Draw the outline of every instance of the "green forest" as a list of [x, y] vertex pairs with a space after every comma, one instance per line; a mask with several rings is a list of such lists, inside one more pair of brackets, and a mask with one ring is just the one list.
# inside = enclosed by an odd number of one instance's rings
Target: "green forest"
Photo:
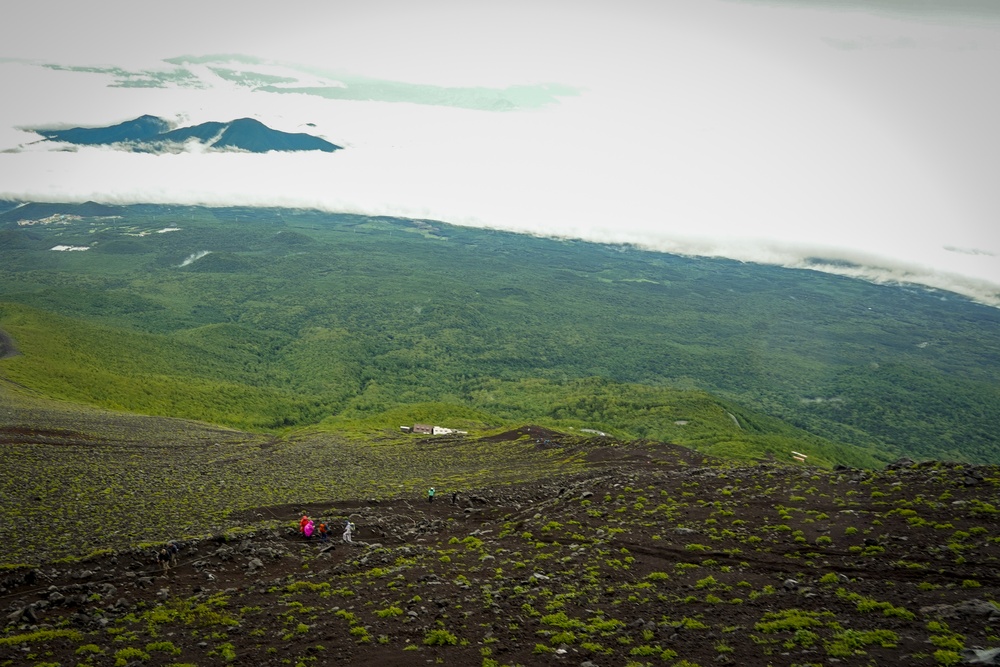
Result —
[[544, 238], [416, 220], [279, 209], [142, 206], [90, 208], [32, 204], [0, 214], [0, 324], [20, 353], [0, 360], [0, 376], [26, 392], [70, 402], [145, 414], [180, 417], [253, 431], [285, 433], [300, 429], [394, 428], [406, 421], [451, 420], [456, 427], [531, 421], [560, 428], [597, 429], [619, 438], [662, 440], [732, 456], [781, 455], [795, 448], [826, 464], [876, 465], [903, 456], [978, 462], [1000, 462], [1000, 311], [953, 295], [909, 286], [881, 285], [810, 271], [672, 255], [623, 246]]

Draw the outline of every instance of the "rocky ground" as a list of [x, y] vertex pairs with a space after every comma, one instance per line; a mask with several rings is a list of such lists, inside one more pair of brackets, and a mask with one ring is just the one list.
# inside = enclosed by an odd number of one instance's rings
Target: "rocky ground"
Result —
[[[903, 665], [1000, 664], [1000, 468], [902, 460], [882, 471], [814, 469], [806, 465], [717, 461], [683, 448], [650, 442], [589, 447], [586, 470], [535, 482], [463, 489], [454, 503], [449, 492], [428, 503], [424, 495], [256, 508], [231, 516], [234, 527], [215, 536], [182, 542], [179, 564], [166, 575], [156, 569], [154, 545], [0, 571], [0, 598], [5, 626], [0, 637], [0, 665], [90, 665], [525, 665]], [[297, 528], [302, 512], [334, 525], [334, 540], [326, 544], [301, 538]], [[561, 435], [528, 428], [498, 438], [533, 438], [537, 448], [551, 446]], [[346, 519], [357, 525], [353, 545], [342, 544], [339, 532]]]

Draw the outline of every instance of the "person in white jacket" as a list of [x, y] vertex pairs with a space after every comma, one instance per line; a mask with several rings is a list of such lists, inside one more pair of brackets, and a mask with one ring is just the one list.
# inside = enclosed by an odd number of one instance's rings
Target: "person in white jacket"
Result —
[[344, 543], [352, 543], [352, 533], [355, 527], [353, 523], [348, 520], [345, 525], [345, 527], [342, 538]]

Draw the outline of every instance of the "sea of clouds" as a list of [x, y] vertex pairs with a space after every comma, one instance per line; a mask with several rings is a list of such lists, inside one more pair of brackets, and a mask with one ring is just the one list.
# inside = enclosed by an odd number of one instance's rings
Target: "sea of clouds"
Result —
[[[300, 33], [267, 42], [220, 37], [159, 45], [162, 57], [152, 57], [143, 43], [116, 53], [36, 53], [0, 53], [0, 83], [9, 92], [0, 114], [0, 198], [15, 200], [133, 202], [297, 207], [434, 219], [456, 224], [633, 245], [654, 250], [814, 269], [882, 282], [907, 282], [956, 293], [1000, 307], [1000, 197], [996, 190], [1000, 136], [992, 129], [1000, 109], [995, 87], [999, 34], [994, 24], [949, 23], [762, 4], [708, 2], [700, 12], [634, 1], [611, 14], [596, 3], [553, 3], [543, 12], [515, 2], [514, 9], [536, 13], [528, 28], [507, 10], [440, 4], [452, 12], [426, 18], [412, 14], [408, 30], [383, 26], [374, 46], [361, 39], [377, 19], [359, 10], [328, 19], [362, 33], [302, 49]], [[312, 133], [345, 147], [335, 153], [212, 153], [194, 142], [161, 154], [43, 142], [32, 128], [110, 125], [145, 114], [157, 115], [179, 125], [253, 117], [280, 131]], [[489, 22], [508, 37], [461, 31], [477, 21]], [[189, 56], [222, 52], [246, 56]]]

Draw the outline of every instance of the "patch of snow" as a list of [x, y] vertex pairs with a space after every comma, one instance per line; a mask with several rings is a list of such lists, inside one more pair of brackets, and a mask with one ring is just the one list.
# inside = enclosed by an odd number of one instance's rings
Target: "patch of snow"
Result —
[[206, 256], [213, 251], [202, 250], [204, 251], [199, 251], [188, 256], [182, 263], [178, 265], [178, 269], [184, 267]]

